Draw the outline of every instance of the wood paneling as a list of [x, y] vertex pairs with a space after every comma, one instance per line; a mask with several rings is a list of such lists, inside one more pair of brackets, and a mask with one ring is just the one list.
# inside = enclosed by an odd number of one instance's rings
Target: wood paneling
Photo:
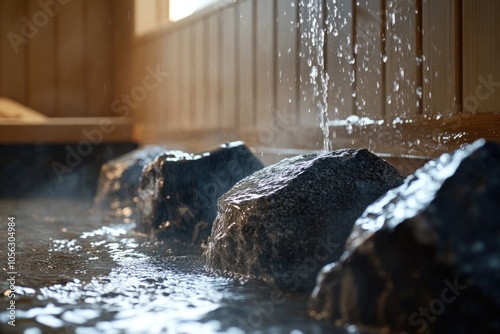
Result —
[[235, 14], [234, 7], [231, 6], [223, 10], [219, 15], [221, 28], [220, 32], [221, 36], [220, 47], [220, 55], [221, 87], [221, 104], [219, 108], [218, 123], [219, 128], [226, 129], [234, 129], [237, 124], [236, 95], [237, 91], [236, 80], [236, 65], [235, 46], [237, 45], [236, 34]]
[[[144, 141], [153, 140], [211, 146], [216, 143], [210, 141], [238, 137], [248, 139], [252, 146], [314, 149], [321, 140], [317, 114], [317, 98], [322, 89], [311, 84], [311, 66], [321, 64], [318, 55], [325, 55], [325, 69], [329, 77], [328, 103], [332, 129], [336, 136], [332, 143], [334, 147], [362, 145], [381, 153], [432, 156], [458, 143], [440, 139], [451, 126], [436, 119], [434, 123], [424, 116], [457, 113], [462, 102], [460, 97], [476, 93], [479, 77], [490, 84], [489, 99], [481, 100], [477, 109], [486, 112], [498, 111], [500, 91], [496, 89], [498, 67], [493, 56], [498, 53], [493, 34], [486, 33], [486, 27], [495, 30], [498, 25], [484, 8], [496, 8], [494, 4], [477, 5], [471, 1], [390, 0], [296, 0], [240, 0], [222, 2], [192, 17], [136, 39], [133, 48], [139, 59], [134, 62], [141, 72], [146, 65], [164, 61], [170, 75], [165, 85], [151, 93], [151, 99], [140, 112], [156, 115], [148, 118], [150, 128], [158, 130], [144, 132]], [[465, 116], [460, 125], [452, 130], [460, 138], [472, 139], [481, 134], [491, 137], [493, 132], [471, 130], [487, 119], [475, 118], [473, 127]], [[381, 121], [370, 125], [349, 127], [345, 119], [352, 114]], [[326, 28], [326, 39], [324, 47], [312, 40], [311, 28]], [[494, 114], [484, 126], [498, 126]], [[204, 136], [208, 139], [205, 143], [193, 143]], [[483, 20], [480, 25], [472, 27], [472, 23]]]
[[206, 113], [204, 119], [207, 128], [217, 128], [220, 105], [221, 90], [220, 81], [220, 54], [219, 41], [220, 37], [219, 30], [219, 18], [216, 16], [210, 16], [205, 23], [206, 34], [204, 47], [206, 55], [206, 64], [207, 68], [206, 73], [206, 89], [207, 93], [206, 102]]
[[236, 50], [237, 57], [238, 91], [238, 99], [237, 112], [239, 112], [239, 128], [252, 127], [255, 125], [255, 107], [256, 103], [255, 68], [256, 57], [253, 51], [255, 47], [255, 40], [254, 7], [255, 2], [251, 0], [244, 0], [237, 8], [237, 16], [236, 23], [238, 31], [238, 44]]
[[353, 97], [355, 77], [354, 66], [353, 28], [353, 0], [327, 0], [327, 7], [326, 27], [327, 35], [327, 57], [326, 61], [329, 78], [329, 92], [328, 103], [330, 111], [329, 116], [330, 120], [344, 119], [353, 114], [354, 114], [354, 102]]
[[309, 4], [314, 3], [319, 4], [320, 2], [316, 0], [299, 1], [299, 38], [300, 44], [297, 46], [299, 54], [298, 65], [298, 78], [299, 82], [298, 93], [298, 100], [299, 124], [303, 126], [307, 125], [318, 124], [318, 115], [315, 103], [315, 96], [314, 85], [311, 80], [311, 73], [312, 67], [315, 63], [316, 49], [312, 39], [314, 35], [312, 32], [316, 29], [314, 24], [319, 22], [314, 20]]
[[465, 111], [472, 112], [498, 112], [500, 108], [500, 68], [498, 60], [498, 55], [500, 55], [500, 44], [498, 41], [500, 34], [500, 24], [499, 20], [500, 8], [500, 2], [495, 0], [488, 0], [478, 1], [464, 0], [463, 3], [463, 75], [463, 107]]
[[56, 65], [55, 58], [56, 44], [55, 35], [56, 23], [54, 18], [42, 11], [38, 3], [34, 1], [27, 1], [27, 18], [37, 17], [40, 25], [37, 35], [31, 39], [26, 48], [28, 55], [26, 67], [27, 75], [27, 87], [28, 95], [26, 99], [19, 101], [48, 116], [57, 116], [56, 97]]
[[205, 107], [206, 94], [205, 77], [205, 60], [204, 39], [204, 28], [203, 21], [199, 21], [194, 24], [192, 31], [191, 32], [192, 63], [192, 76], [191, 89], [192, 109], [194, 113], [191, 127], [193, 128], [200, 129], [204, 127], [204, 117], [206, 112]]
[[298, 117], [297, 99], [298, 83], [297, 69], [298, 59], [297, 52], [298, 48], [297, 41], [298, 27], [297, 29], [298, 19], [298, 1], [277, 1], [277, 15], [279, 19], [276, 24], [277, 32], [276, 36], [277, 40], [277, 55], [276, 62], [277, 66], [275, 74], [276, 78], [276, 122], [278, 127], [285, 128], [292, 126], [297, 123]]
[[[52, 117], [66, 117], [105, 116], [112, 115], [110, 104], [114, 97], [114, 82], [121, 84], [129, 81], [123, 73], [122, 60], [129, 49], [122, 42], [119, 53], [114, 51], [114, 44], [131, 38], [127, 20], [117, 19], [125, 8], [126, 17], [130, 15], [130, 5], [132, 0], [122, 0], [115, 6], [116, 0], [80, 0], [48, 2], [33, 0], [8, 0], [0, 2], [0, 30], [2, 37], [0, 44], [0, 96], [7, 97]], [[122, 73], [113, 79], [113, 73]], [[116, 29], [112, 24], [119, 25]]]
[[357, 2], [355, 9], [356, 24], [354, 37], [355, 85], [355, 114], [361, 117], [368, 117], [374, 119], [382, 119], [384, 115], [384, 82], [383, 78], [384, 74], [384, 58], [383, 41], [382, 37], [385, 28], [385, 24], [383, 12], [382, 1], [376, 0], [362, 0]]
[[[256, 81], [256, 99], [255, 104], [256, 126], [272, 126], [274, 121], [275, 102], [274, 87], [274, 67], [276, 55], [274, 35], [275, 21], [274, 10], [275, 0], [256, 0], [256, 21], [255, 25], [256, 33], [256, 43], [255, 48], [256, 65], [255, 69]], [[264, 143], [268, 145], [272, 143]]]
[[[310, 83], [311, 64], [318, 63], [317, 54], [323, 54], [329, 79], [329, 118], [342, 121], [352, 114], [390, 121], [396, 118], [417, 119], [421, 115], [457, 114], [460, 110], [492, 113], [500, 111], [500, 67], [496, 58], [500, 51], [496, 38], [500, 31], [496, 16], [500, 10], [498, 1], [360, 0], [251, 0], [225, 1], [189, 19], [165, 27], [167, 11], [164, 0], [135, 1], [131, 0], [74, 0], [46, 10], [35, 0], [2, 0], [0, 4], [0, 30], [2, 37], [14, 33], [23, 40], [14, 48], [9, 38], [2, 38], [0, 44], [0, 94], [50, 116], [88, 117], [103, 116], [123, 116], [126, 109], [151, 131], [145, 131], [144, 140], [162, 141], [167, 131], [221, 131], [229, 134], [255, 132], [260, 146], [273, 146], [278, 141], [286, 142], [293, 132], [277, 138], [274, 131], [318, 126], [315, 87]], [[155, 89], [147, 91], [147, 96], [133, 107], [126, 105], [122, 98], [141, 85], [149, 70], [155, 71], [157, 67], [169, 74]], [[310, 32], [313, 27], [326, 27], [326, 41], [323, 49], [313, 45]], [[136, 38], [134, 44], [130, 43], [141, 22], [151, 25], [150, 30], [161, 29]], [[140, 18], [134, 10], [136, 3], [151, 13]], [[374, 149], [383, 139], [373, 138], [369, 145]], [[117, 99], [120, 112], [110, 106]]]
[[57, 75], [56, 80], [56, 86], [58, 91], [57, 98], [57, 102], [58, 116], [62, 116], [66, 113], [71, 113], [69, 116], [77, 115], [88, 116], [88, 108], [86, 96], [88, 95], [87, 84], [88, 80], [85, 74], [87, 71], [87, 67], [85, 63], [85, 55], [87, 39], [85, 35], [84, 18], [85, 1], [73, 1], [60, 8], [60, 12], [56, 17], [57, 21], [56, 44], [56, 71]]
[[422, 96], [423, 104], [423, 113], [429, 115], [449, 114], [456, 113], [461, 102], [459, 99], [461, 92], [461, 85], [459, 82], [459, 73], [456, 71], [459, 60], [457, 56], [459, 51], [457, 40], [461, 36], [457, 36], [457, 27], [460, 23], [457, 16], [458, 12], [457, 1], [441, 1], [423, 0], [422, 19], [423, 17], [423, 58], [421, 56], [423, 76], [422, 80], [423, 86]]
[[177, 124], [183, 129], [187, 129], [191, 127], [192, 102], [190, 98], [190, 94], [192, 75], [192, 65], [191, 60], [194, 56], [191, 52], [190, 37], [190, 26], [179, 30], [177, 37], [180, 43], [175, 51], [177, 52], [177, 80], [179, 96], [178, 104], [175, 112], [177, 116], [175, 119]]
[[1, 53], [0, 58], [0, 96], [6, 97], [22, 103], [26, 101], [26, 70], [25, 55], [27, 51], [27, 45], [32, 38], [36, 37], [37, 33], [36, 30], [22, 27], [26, 25], [20, 20], [25, 16], [25, 7], [23, 1], [11, 0], [0, 1], [0, 14], [1, 12], [0, 25], [1, 34], [0, 49]]
[[84, 18], [84, 24], [86, 36], [86, 42], [83, 60], [87, 78], [86, 83], [87, 94], [86, 98], [87, 112], [88, 116], [95, 117], [108, 114], [110, 109], [109, 101], [109, 97], [112, 93], [111, 88], [111, 52], [110, 47], [112, 39], [109, 21], [111, 14], [110, 2], [99, 0], [86, 0]]

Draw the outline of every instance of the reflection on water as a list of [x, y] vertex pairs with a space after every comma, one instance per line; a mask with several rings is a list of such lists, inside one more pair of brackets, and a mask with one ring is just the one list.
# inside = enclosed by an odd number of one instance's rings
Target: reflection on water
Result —
[[[16, 328], [8, 326], [5, 310], [9, 298], [0, 296], [0, 333], [163, 333], [242, 333], [246, 332], [277, 333], [341, 333], [345, 332], [314, 321], [306, 314], [307, 294], [284, 293], [277, 288], [256, 283], [241, 285], [227, 279], [213, 276], [204, 271], [200, 256], [170, 251], [165, 245], [153, 244], [133, 231], [134, 224], [118, 217], [102, 217], [94, 213], [89, 204], [70, 201], [40, 201], [0, 202], [0, 224], [5, 228], [8, 215], [16, 217], [18, 286]], [[0, 257], [2, 271], [6, 274], [7, 252], [2, 246]], [[2, 292], [8, 288], [7, 280], [1, 279], [0, 286]]]

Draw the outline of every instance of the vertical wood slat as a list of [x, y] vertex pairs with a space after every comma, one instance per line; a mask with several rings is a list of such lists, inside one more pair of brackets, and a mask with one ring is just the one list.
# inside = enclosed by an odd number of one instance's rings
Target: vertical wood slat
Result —
[[84, 2], [80, 1], [74, 1], [60, 7], [60, 12], [57, 17], [57, 92], [58, 114], [69, 117], [74, 116], [87, 116], [88, 112], [86, 96], [87, 88], [85, 78], [86, 69], [85, 62], [85, 49], [84, 12]]
[[207, 69], [206, 85], [207, 99], [206, 98], [207, 106], [207, 110], [204, 118], [207, 129], [213, 129], [217, 127], [218, 120], [216, 116], [220, 107], [220, 86], [219, 51], [219, 24], [217, 15], [212, 15], [207, 20], [205, 29], [207, 34], [205, 40], [205, 50], [207, 59], [206, 63]]
[[255, 98], [255, 89], [254, 85], [255, 71], [254, 66], [255, 62], [254, 35], [253, 23], [254, 17], [253, 8], [254, 8], [252, 0], [241, 1], [238, 7], [238, 25], [237, 29], [239, 29], [238, 60], [239, 65], [237, 69], [239, 72], [238, 80], [239, 104], [237, 107], [239, 114], [239, 128], [250, 128], [254, 126]]
[[386, 118], [390, 120], [397, 117], [406, 118], [416, 117], [418, 108], [417, 89], [417, 83], [421, 81], [418, 77], [418, 64], [417, 57], [422, 56], [417, 53], [420, 47], [417, 44], [417, 0], [409, 0], [404, 2], [392, 2], [392, 7], [387, 5], [386, 56], [387, 54], [386, 73]]
[[356, 10], [354, 15], [356, 15], [356, 23], [354, 40], [355, 42], [355, 76], [356, 84], [355, 113], [361, 117], [368, 117], [374, 119], [379, 119], [383, 118], [383, 101], [384, 97], [383, 66], [382, 33], [384, 29], [384, 25], [381, 1], [366, 0], [362, 0], [357, 2]]
[[[133, 70], [131, 58], [132, 49], [131, 46], [131, 36], [133, 36], [133, 19], [132, 15], [134, 8], [134, 2], [131, 0], [111, 0], [112, 7], [111, 26], [112, 41], [111, 50], [111, 59], [113, 60], [112, 69], [112, 100], [119, 98], [121, 94], [130, 92], [131, 73]], [[138, 114], [133, 111], [128, 114], [121, 112], [116, 112], [116, 110], [112, 110], [112, 116], [120, 117], [125, 116], [135, 117]]]
[[179, 105], [175, 112], [178, 118], [181, 128], [186, 129], [190, 127], [191, 110], [190, 89], [192, 77], [191, 76], [191, 60], [192, 56], [191, 52], [189, 31], [190, 27], [185, 27], [179, 31], [179, 35], [177, 43], [178, 61], [177, 71], [178, 73], [179, 97]]
[[298, 1], [277, 1], [277, 10], [277, 49], [277, 66], [275, 74], [277, 87], [276, 88], [276, 126], [280, 129], [285, 129], [294, 126], [297, 122], [297, 117], [296, 113], [297, 107], [297, 75], [296, 71], [297, 67], [297, 19]]
[[456, 36], [456, 5], [456, 1], [441, 1], [423, 0], [423, 53], [424, 57], [423, 62], [423, 89], [422, 93], [423, 105], [423, 113], [431, 115], [448, 114], [457, 112], [457, 105], [461, 102], [457, 100], [456, 83], [458, 79], [455, 71], [457, 61], [456, 57], [457, 51], [457, 45], [456, 41], [459, 36]]
[[204, 28], [203, 21], [198, 21], [194, 26], [192, 32], [192, 39], [193, 69], [194, 69], [192, 87], [192, 94], [193, 98], [192, 103], [193, 114], [192, 126], [195, 128], [200, 129], [204, 127], [204, 115], [206, 111], [205, 108], [205, 99], [206, 93], [204, 84], [205, 80], [204, 74], [205, 74], [204, 62], [206, 57], [203, 46], [204, 40]]
[[88, 98], [88, 115], [93, 117], [110, 115], [110, 106], [109, 97], [111, 93], [111, 75], [110, 71], [111, 67], [111, 59], [109, 46], [111, 39], [109, 26], [110, 8], [108, 1], [96, 0], [86, 0], [86, 5], [85, 26], [87, 30], [86, 56], [85, 60], [87, 64], [86, 69]]
[[274, 80], [274, 33], [273, 35], [275, 21], [274, 12], [274, 1], [264, 0], [257, 0], [256, 5], [256, 59], [256, 102], [255, 108], [256, 116], [256, 126], [269, 126], [273, 124], [274, 110], [274, 94], [273, 90]]
[[175, 114], [177, 110], [178, 91], [177, 79], [177, 52], [172, 52], [177, 45], [177, 33], [172, 33], [165, 36], [165, 39], [161, 40], [165, 48], [165, 54], [164, 58], [165, 64], [165, 71], [169, 74], [165, 80], [166, 81], [164, 89], [164, 94], [162, 94], [165, 98], [165, 103], [161, 111], [166, 113], [162, 119], [165, 129], [171, 129], [175, 128]]
[[1, 39], [0, 44], [0, 48], [1, 52], [0, 57], [0, 94], [1, 96], [10, 98], [21, 103], [26, 103], [25, 86], [25, 77], [26, 73], [25, 54], [31, 38], [36, 38], [36, 33], [31, 31], [25, 31], [26, 37], [24, 36], [22, 31], [23, 23], [20, 19], [24, 16], [25, 10], [24, 1], [8, 0], [2, 0], [0, 3], [0, 12], [2, 15], [0, 22]]
[[171, 73], [170, 90], [171, 99], [172, 103], [172, 107], [169, 112], [170, 118], [172, 122], [168, 127], [174, 128], [178, 128], [180, 123], [179, 121], [182, 108], [181, 90], [180, 85], [181, 75], [179, 69], [179, 54], [178, 49], [180, 45], [180, 31], [176, 31], [171, 33], [169, 37], [170, 43], [170, 50], [168, 60], [168, 68]]
[[156, 96], [153, 107], [161, 116], [154, 120], [158, 123], [159, 133], [156, 134], [157, 142], [161, 139], [162, 134], [166, 132], [170, 126], [172, 109], [171, 104], [171, 95], [167, 93], [172, 85], [171, 80], [172, 73], [168, 66], [168, 58], [169, 52], [168, 35], [158, 39], [158, 58], [157, 60], [162, 72], [166, 72], [166, 77], [162, 79], [162, 80], [155, 89], [155, 96]]
[[329, 78], [329, 95], [328, 100], [330, 120], [344, 119], [353, 114], [353, 99], [354, 67], [352, 63], [354, 59], [353, 49], [352, 45], [353, 41], [353, 0], [327, 0], [327, 10], [328, 14], [327, 18], [327, 66]]
[[221, 72], [221, 104], [219, 112], [219, 127], [226, 129], [234, 129], [236, 122], [236, 67], [235, 50], [234, 46], [237, 42], [235, 39], [235, 20], [234, 7], [227, 7], [222, 13], [219, 14], [221, 27], [221, 56], [220, 58], [221, 64], [220, 68]]
[[500, 111], [500, 67], [498, 64], [498, 56], [500, 53], [500, 44], [498, 40], [500, 33], [500, 25], [498, 22], [498, 16], [500, 12], [500, 2], [493, 0], [474, 1], [468, 0], [463, 0], [463, 103], [464, 112], [486, 112], [490, 113]]
[[56, 94], [55, 87], [55, 72], [56, 68], [55, 59], [55, 22], [55, 18], [50, 16], [56, 16], [55, 7], [51, 8], [54, 12], [47, 13], [41, 9], [37, 1], [28, 1], [27, 16], [31, 21], [37, 20], [38, 32], [30, 41], [26, 48], [28, 55], [26, 71], [27, 71], [27, 89], [29, 93], [26, 103], [31, 108], [48, 116], [55, 116], [57, 112], [56, 108], [55, 99]]
[[[136, 67], [134, 78], [132, 82], [132, 98], [137, 105], [136, 111], [138, 115], [145, 123], [153, 125], [151, 133], [149, 135], [152, 140], [160, 140], [159, 136], [165, 129], [166, 120], [169, 116], [165, 111], [165, 101], [162, 101], [162, 89], [166, 86], [165, 79], [162, 77], [157, 80], [151, 76], [150, 72], [159, 70], [161, 72], [166, 72], [165, 66], [162, 62], [162, 55], [165, 51], [163, 47], [163, 39], [156, 39], [145, 44], [142, 48], [142, 52], [138, 56], [142, 58], [137, 63], [141, 65]], [[141, 91], [146, 93], [140, 93]]]

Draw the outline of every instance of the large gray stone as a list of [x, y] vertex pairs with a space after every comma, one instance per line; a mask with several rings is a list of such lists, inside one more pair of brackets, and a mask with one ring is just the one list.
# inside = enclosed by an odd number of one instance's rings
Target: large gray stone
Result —
[[102, 165], [100, 172], [98, 183], [97, 193], [95, 197], [95, 203], [98, 208], [105, 210], [122, 210], [128, 208], [126, 212], [135, 212], [137, 199], [137, 190], [141, 174], [144, 167], [162, 153], [166, 151], [164, 147], [150, 145], [135, 150], [115, 159], [109, 161]]
[[399, 185], [403, 180], [399, 173], [386, 162], [364, 149], [346, 149], [322, 154], [307, 154], [284, 160], [255, 173], [241, 181], [219, 199], [218, 212], [204, 256], [209, 267], [219, 273], [240, 278], [255, 278], [274, 283], [286, 289], [311, 291], [314, 286], [316, 276], [323, 265], [338, 259], [354, 223], [366, 207], [390, 189]]
[[200, 154], [190, 154], [178, 151], [170, 151], [159, 156], [143, 170], [139, 192], [139, 219], [137, 225], [137, 229], [156, 238], [168, 241], [171, 246], [199, 246], [206, 241], [216, 215], [217, 199], [238, 181], [263, 167], [261, 163], [242, 142], [233, 142], [221, 145], [218, 149]]
[[340, 261], [324, 268], [321, 273], [311, 303], [311, 314], [319, 319], [327, 319], [338, 324], [352, 324], [380, 329], [384, 327], [392, 332], [403, 331], [414, 333], [500, 333], [500, 144], [480, 140], [462, 149], [430, 162], [405, 180], [404, 184], [388, 193], [369, 207], [357, 221], [347, 244], [347, 250]]

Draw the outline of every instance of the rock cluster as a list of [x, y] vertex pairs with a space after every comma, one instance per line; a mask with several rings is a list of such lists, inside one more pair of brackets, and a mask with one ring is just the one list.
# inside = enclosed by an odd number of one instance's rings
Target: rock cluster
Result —
[[242, 142], [234, 142], [224, 144], [214, 151], [198, 154], [191, 154], [178, 151], [170, 151], [158, 156], [155, 160], [145, 167], [142, 175], [138, 192], [139, 200], [138, 206], [139, 218], [137, 225], [138, 230], [164, 240], [168, 240], [171, 245], [185, 245], [199, 246], [205, 241], [210, 233], [216, 214], [217, 199], [234, 185], [238, 181], [264, 167], [261, 163]]
[[218, 212], [204, 256], [210, 269], [225, 275], [241, 278], [255, 278], [274, 283], [286, 289], [312, 291], [318, 271], [326, 264], [337, 260], [343, 251], [346, 240], [356, 219], [362, 214], [366, 207], [389, 190], [401, 184], [404, 179], [393, 167], [365, 149], [347, 149], [321, 154], [309, 154], [282, 160], [255, 173], [239, 182], [219, 199]]
[[404, 184], [388, 193], [369, 207], [356, 222], [353, 231], [348, 240], [346, 252], [339, 262], [327, 266], [321, 271], [311, 304], [311, 314], [319, 319], [327, 319], [338, 324], [355, 324], [362, 327], [385, 328], [392, 332], [406, 331], [412, 333], [500, 333], [500, 144], [480, 140], [462, 149], [430, 162], [405, 180]]

